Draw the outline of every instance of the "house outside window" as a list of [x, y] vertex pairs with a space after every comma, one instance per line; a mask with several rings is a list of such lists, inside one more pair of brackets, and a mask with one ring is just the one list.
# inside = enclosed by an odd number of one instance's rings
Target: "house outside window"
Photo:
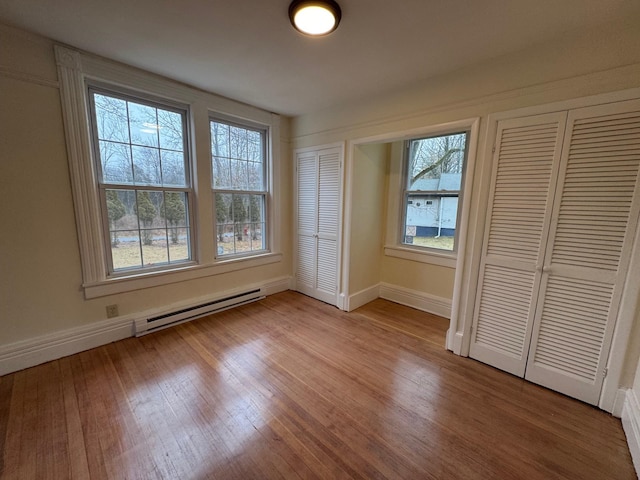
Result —
[[468, 132], [457, 132], [449, 134], [409, 140], [405, 142], [405, 158], [403, 198], [403, 217], [401, 236], [401, 244], [405, 245], [450, 252], [455, 252], [460, 209], [465, 161], [467, 157]]
[[267, 251], [267, 224], [265, 216], [268, 195], [267, 188], [267, 180], [266, 145], [267, 131], [263, 128], [221, 120], [213, 117], [210, 121], [211, 143], [211, 159], [213, 178], [214, 208], [216, 216], [215, 237], [217, 257], [223, 257], [237, 255], [248, 255]]
[[138, 270], [164, 269], [192, 261], [193, 241], [191, 216], [193, 193], [191, 185], [190, 160], [187, 144], [187, 109], [135, 96], [123, 91], [114, 91], [89, 86], [93, 143], [102, 218], [104, 226], [108, 273], [116, 276]]

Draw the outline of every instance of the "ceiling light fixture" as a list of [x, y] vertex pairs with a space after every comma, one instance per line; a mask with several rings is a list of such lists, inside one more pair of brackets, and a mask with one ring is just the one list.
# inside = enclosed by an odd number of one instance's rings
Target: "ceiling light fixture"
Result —
[[289, 17], [294, 28], [304, 34], [312, 36], [319, 36], [326, 35], [332, 32], [337, 28], [341, 18], [341, 10], [338, 4], [332, 0], [319, 0], [315, 1], [309, 0], [294, 0], [289, 7]]

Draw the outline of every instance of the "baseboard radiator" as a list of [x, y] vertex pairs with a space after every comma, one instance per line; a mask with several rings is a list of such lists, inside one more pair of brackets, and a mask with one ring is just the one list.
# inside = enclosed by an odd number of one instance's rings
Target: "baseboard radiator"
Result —
[[204, 316], [260, 300], [266, 298], [261, 289], [252, 290], [231, 295], [208, 302], [147, 318], [142, 318], [135, 321], [135, 333], [137, 337], [144, 335]]

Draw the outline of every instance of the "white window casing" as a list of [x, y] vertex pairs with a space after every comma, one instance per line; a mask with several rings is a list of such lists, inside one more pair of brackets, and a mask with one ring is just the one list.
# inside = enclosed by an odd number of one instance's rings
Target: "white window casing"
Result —
[[[66, 47], [55, 45], [55, 52], [58, 70], [64, 125], [82, 268], [82, 283], [86, 299], [204, 277], [281, 261], [280, 244], [280, 218], [276, 207], [278, 199], [280, 141], [279, 116], [262, 110], [192, 88], [146, 72]], [[92, 142], [88, 85], [108, 85], [144, 98], [149, 96], [189, 107], [188, 128], [191, 132], [187, 141], [192, 156], [193, 220], [193, 231], [195, 247], [192, 252], [192, 262], [163, 269], [140, 270], [121, 275], [111, 275], [106, 253], [109, 246], [99, 197], [98, 178]], [[205, 122], [217, 114], [241, 123], [260, 125], [267, 133], [267, 156], [269, 168], [266, 187], [271, 200], [267, 202], [268, 240], [269, 249], [249, 256], [216, 259], [213, 233], [215, 226], [215, 213], [212, 209], [210, 181], [211, 175], [211, 162], [208, 154], [210, 142]]]

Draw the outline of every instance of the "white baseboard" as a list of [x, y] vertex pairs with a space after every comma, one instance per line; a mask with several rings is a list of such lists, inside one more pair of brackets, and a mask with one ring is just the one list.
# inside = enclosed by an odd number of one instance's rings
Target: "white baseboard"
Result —
[[289, 276], [278, 278], [267, 282], [262, 285], [263, 292], [267, 296], [293, 289], [293, 278]]
[[622, 412], [622, 424], [627, 439], [627, 443], [631, 454], [636, 473], [640, 476], [640, 404], [636, 395], [632, 389], [628, 389], [626, 393], [626, 398]]
[[348, 297], [346, 303], [344, 310], [348, 311], [352, 311], [380, 297], [379, 291], [380, 291], [379, 285], [374, 285], [374, 286], [364, 289]]
[[414, 290], [385, 283], [380, 283], [380, 297], [391, 301], [450, 319], [451, 315], [451, 299], [439, 297]]
[[[156, 309], [117, 318], [105, 320], [5, 345], [0, 347], [0, 376], [97, 347], [135, 335], [134, 325], [136, 320], [141, 318], [155, 315], [162, 311], [176, 310], [201, 303], [205, 300], [212, 300], [210, 296], [163, 307], [161, 311]], [[243, 288], [261, 288], [266, 296], [288, 290], [291, 284], [291, 277], [286, 276], [258, 284], [247, 286]], [[227, 295], [229, 292], [217, 292], [216, 297]]]
[[457, 355], [461, 355], [462, 348], [463, 336], [462, 332], [455, 332], [451, 333], [451, 328], [447, 332], [447, 349], [451, 351]]
[[124, 317], [96, 322], [92, 324], [73, 328], [23, 341], [10, 344], [0, 347], [0, 375], [7, 374], [103, 345], [132, 336], [134, 317]]
[[624, 406], [626, 401], [628, 390], [627, 388], [619, 388], [616, 393], [611, 411], [605, 408], [601, 405], [599, 405], [600, 408], [610, 413], [617, 418], [621, 418]]

